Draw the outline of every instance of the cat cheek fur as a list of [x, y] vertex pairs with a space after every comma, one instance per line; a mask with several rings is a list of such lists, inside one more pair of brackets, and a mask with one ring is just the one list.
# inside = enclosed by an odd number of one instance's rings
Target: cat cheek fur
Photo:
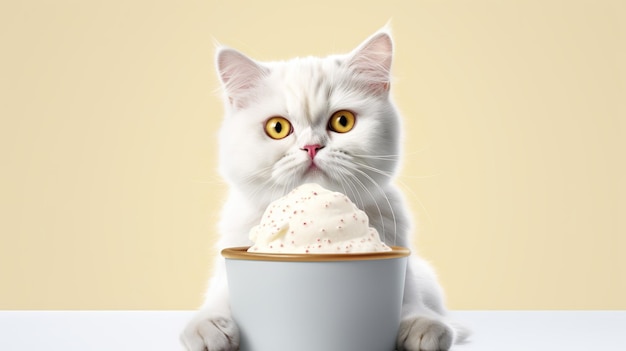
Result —
[[271, 168], [282, 156], [284, 152], [289, 146], [291, 140], [273, 140], [264, 133], [264, 119], [259, 118], [256, 114], [244, 110], [232, 114], [224, 120], [219, 133], [220, 174], [233, 185], [245, 185], [249, 183], [259, 183], [271, 177]]

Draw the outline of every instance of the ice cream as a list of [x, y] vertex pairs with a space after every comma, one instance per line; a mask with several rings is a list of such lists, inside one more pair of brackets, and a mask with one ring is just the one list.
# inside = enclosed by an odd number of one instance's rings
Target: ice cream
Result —
[[309, 183], [296, 188], [285, 196], [271, 203], [267, 208], [259, 224], [250, 230], [250, 239], [256, 243], [248, 249], [249, 252], [272, 253], [347, 253], [388, 251], [392, 249], [382, 242], [376, 229], [369, 226], [369, 220], [366, 214], [361, 210], [344, 194], [328, 190], [317, 184]]

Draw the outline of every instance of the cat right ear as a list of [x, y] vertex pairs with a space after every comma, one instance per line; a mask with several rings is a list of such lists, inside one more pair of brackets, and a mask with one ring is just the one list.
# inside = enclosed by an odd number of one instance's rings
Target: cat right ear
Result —
[[251, 91], [260, 80], [268, 73], [268, 69], [258, 64], [243, 54], [236, 50], [228, 48], [220, 48], [217, 53], [216, 60], [217, 71], [230, 104], [236, 108], [244, 108], [249, 100]]
[[369, 38], [358, 48], [351, 54], [348, 64], [358, 75], [368, 89], [375, 93], [388, 93], [391, 78], [390, 75], [393, 53], [393, 43], [388, 29], [384, 28]]

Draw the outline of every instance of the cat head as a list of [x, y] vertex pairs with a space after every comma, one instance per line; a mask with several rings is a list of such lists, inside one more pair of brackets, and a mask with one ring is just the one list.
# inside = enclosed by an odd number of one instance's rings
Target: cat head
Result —
[[319, 58], [315, 57], [297, 58], [281, 62], [258, 62], [233, 49], [219, 48], [216, 63], [224, 94], [225, 115], [220, 132], [220, 172], [229, 183], [263, 202], [267, 202], [285, 194], [296, 186], [308, 182], [314, 182], [332, 190], [344, 192], [354, 200], [360, 194], [380, 190], [395, 173], [399, 155], [400, 121], [390, 97], [390, 72], [393, 53], [391, 36], [385, 31], [380, 31], [369, 38], [349, 54]]

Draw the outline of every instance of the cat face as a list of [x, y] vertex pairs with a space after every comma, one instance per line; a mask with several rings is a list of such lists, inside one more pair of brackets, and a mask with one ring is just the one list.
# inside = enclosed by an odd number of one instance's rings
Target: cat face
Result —
[[217, 56], [217, 67], [224, 88], [226, 113], [220, 133], [220, 171], [231, 184], [251, 194], [271, 200], [306, 182], [316, 182], [329, 189], [342, 192], [356, 200], [362, 193], [377, 191], [389, 180], [396, 168], [399, 150], [399, 119], [389, 96], [389, 87], [392, 46], [389, 34], [381, 32], [371, 37], [352, 53], [342, 56], [296, 58], [285, 62], [258, 63], [232, 49], [221, 49]]

